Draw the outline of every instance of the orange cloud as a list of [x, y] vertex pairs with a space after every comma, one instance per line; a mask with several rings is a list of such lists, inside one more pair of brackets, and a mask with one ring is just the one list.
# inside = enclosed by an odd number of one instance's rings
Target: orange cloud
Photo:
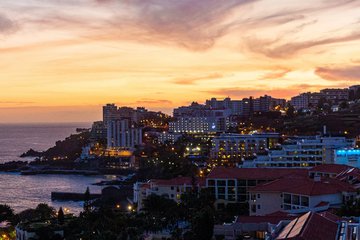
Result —
[[315, 70], [315, 74], [324, 79], [334, 81], [351, 81], [355, 82], [356, 81], [360, 81], [360, 66], [346, 66], [348, 67], [330, 68], [324, 67], [320, 67]]
[[198, 81], [207, 80], [218, 79], [223, 77], [223, 75], [218, 73], [212, 73], [212, 74], [201, 76], [191, 77], [177, 78], [173, 80], [174, 83], [184, 85], [188, 85], [196, 83]]

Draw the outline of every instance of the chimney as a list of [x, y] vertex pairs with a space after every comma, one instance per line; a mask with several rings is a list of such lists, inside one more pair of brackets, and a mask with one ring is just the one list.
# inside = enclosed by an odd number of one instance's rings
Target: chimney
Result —
[[325, 124], [323, 127], [323, 135], [325, 136], [327, 133], [327, 129]]

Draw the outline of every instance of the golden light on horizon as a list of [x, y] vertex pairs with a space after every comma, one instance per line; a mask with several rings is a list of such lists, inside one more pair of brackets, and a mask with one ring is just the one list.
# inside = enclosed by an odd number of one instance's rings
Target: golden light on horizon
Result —
[[187, 0], [175, 2], [165, 0], [143, 1], [87, 0], [77, 1], [69, 0], [60, 2], [35, 0], [30, 2], [23, 0], [16, 1], [4, 0], [1, 4], [4, 11], [0, 12], [0, 90], [0, 122], [41, 121], [93, 121], [101, 118], [101, 106], [108, 102], [131, 107], [141, 106], [170, 113], [172, 108], [195, 101], [203, 102], [210, 97], [222, 98], [229, 96], [236, 99], [267, 94], [276, 97], [288, 98], [301, 92], [317, 90], [328, 87], [345, 87], [360, 83], [359, 33], [360, 5], [358, 1], [285, 1], [276, 0], [262, 1], [230, 0], [225, 2], [209, 0], [198, 2]]

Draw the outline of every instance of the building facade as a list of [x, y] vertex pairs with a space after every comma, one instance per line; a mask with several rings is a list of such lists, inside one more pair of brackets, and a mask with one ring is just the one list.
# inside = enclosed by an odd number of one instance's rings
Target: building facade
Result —
[[142, 129], [134, 126], [129, 119], [122, 119], [124, 120], [119, 120], [111, 121], [108, 123], [107, 130], [107, 147], [110, 148], [133, 148], [138, 145], [142, 145]]
[[212, 147], [210, 155], [211, 159], [216, 160], [220, 163], [226, 163], [232, 165], [241, 164], [245, 158], [254, 157], [254, 153], [255, 154], [268, 151], [267, 149], [275, 147], [278, 143], [280, 136], [278, 133], [265, 133], [261, 134], [222, 134], [212, 139]]

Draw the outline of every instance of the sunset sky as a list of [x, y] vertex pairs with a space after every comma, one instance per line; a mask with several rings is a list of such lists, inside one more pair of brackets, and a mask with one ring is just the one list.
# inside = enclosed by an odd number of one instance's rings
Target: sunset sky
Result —
[[172, 108], [195, 101], [203, 102], [212, 96], [220, 98], [229, 96], [235, 99], [266, 94], [276, 97], [288, 98], [301, 92], [318, 90], [327, 87], [346, 87], [350, 85], [360, 84], [360, 1], [355, 0], [145, 0], [0, 0], [0, 122], [50, 122], [91, 121], [101, 119], [101, 106], [106, 103], [130, 106], [141, 106], [170, 113]]

